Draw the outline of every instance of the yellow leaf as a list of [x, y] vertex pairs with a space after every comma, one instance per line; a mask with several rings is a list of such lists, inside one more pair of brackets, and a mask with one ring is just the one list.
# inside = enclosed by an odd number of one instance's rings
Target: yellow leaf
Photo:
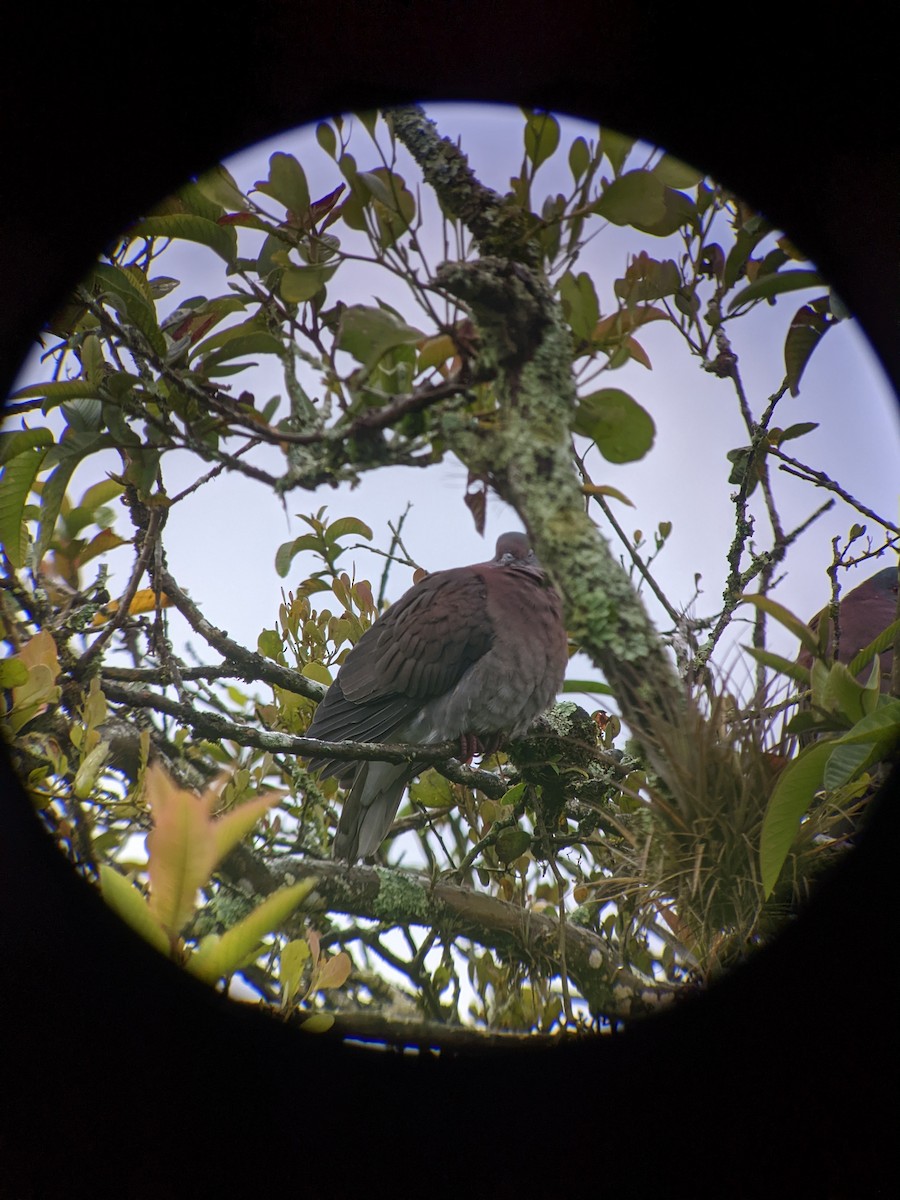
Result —
[[634, 503], [618, 489], [610, 485], [586, 484], [582, 486], [582, 493], [589, 495], [600, 495], [614, 498], [627, 505], [634, 507]]
[[217, 862], [244, 837], [268, 809], [280, 800], [283, 792], [271, 792], [240, 804], [219, 819], [213, 819], [212, 812], [220, 798], [222, 779], [212, 785], [199, 797], [175, 784], [161, 767], [154, 765], [147, 768], [144, 798], [151, 811], [154, 827], [147, 839], [148, 865], [151, 887], [151, 911], [160, 922], [174, 937], [189, 918], [194, 908], [198, 889], [208, 880]]
[[418, 365], [419, 370], [440, 366], [440, 365], [456, 355], [456, 348], [452, 339], [446, 333], [422, 340], [418, 345], [419, 352]]
[[[138, 615], [171, 606], [171, 602], [164, 592], [157, 593], [152, 589], [138, 589], [129, 605], [128, 610], [129, 615]], [[92, 625], [99, 626], [104, 624], [120, 609], [120, 600], [111, 600], [92, 618]]]
[[315, 661], [310, 661], [303, 666], [301, 673], [303, 676], [314, 680], [323, 684], [327, 687], [332, 683], [331, 673], [322, 663]]
[[171, 602], [164, 592], [157, 593], [152, 589], [147, 588], [138, 590], [130, 603], [128, 611], [131, 616], [153, 611], [158, 608], [165, 608], [170, 606]]
[[317, 1013], [305, 1020], [300, 1027], [304, 1031], [310, 1033], [323, 1033], [328, 1031], [334, 1024], [334, 1018], [331, 1014]]
[[160, 952], [167, 955], [170, 949], [170, 944], [164, 930], [151, 913], [148, 904], [137, 888], [113, 868], [107, 865], [100, 865], [99, 872], [101, 889], [104, 899], [117, 915]]
[[193, 913], [198, 889], [209, 878], [216, 860], [215, 837], [207, 800], [179, 787], [162, 768], [155, 764], [147, 769], [145, 780], [145, 799], [151, 810], [154, 826], [147, 838], [148, 868], [151, 889], [150, 910], [155, 919], [174, 937]]
[[109, 751], [109, 744], [101, 740], [85, 757], [79, 767], [74, 780], [73, 789], [77, 798], [82, 799], [88, 798], [102, 771], [107, 759]]
[[39, 664], [46, 666], [51, 673], [51, 682], [55, 682], [59, 672], [59, 664], [56, 644], [49, 631], [43, 630], [30, 639], [18, 653], [17, 658], [30, 669]]
[[279, 889], [219, 938], [215, 935], [205, 938], [199, 949], [188, 961], [189, 970], [211, 983], [232, 973], [247, 961], [251, 961], [263, 938], [277, 928], [315, 887], [318, 881], [314, 876], [290, 887]]
[[305, 963], [310, 957], [310, 950], [308, 944], [303, 939], [294, 939], [286, 944], [280, 954], [279, 979], [282, 994], [281, 1001], [281, 1009], [287, 1009], [297, 992]]
[[[30, 668], [27, 682], [12, 689], [12, 705], [6, 719], [13, 733], [17, 733], [26, 724], [59, 698], [60, 690], [54, 682], [58, 672], [58, 663], [55, 670], [43, 662], [37, 662]], [[24, 661], [24, 649], [19, 656], [20, 661]]]
[[214, 843], [214, 865], [245, 837], [258, 822], [268, 809], [277, 804], [286, 793], [273, 790], [253, 799], [242, 802], [229, 812], [216, 820], [213, 825]]
[[318, 989], [335, 988], [341, 987], [349, 977], [352, 967], [351, 959], [345, 951], [341, 951], [323, 963], [317, 974], [316, 986]]

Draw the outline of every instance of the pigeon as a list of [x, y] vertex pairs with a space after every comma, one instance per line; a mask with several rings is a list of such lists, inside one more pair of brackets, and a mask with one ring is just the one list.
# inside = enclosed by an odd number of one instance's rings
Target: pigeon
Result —
[[[316, 711], [306, 736], [333, 741], [403, 742], [427, 745], [458, 739], [462, 761], [494, 751], [508, 738], [520, 737], [554, 701], [562, 685], [568, 658], [568, 644], [560, 598], [539, 564], [525, 534], [513, 532], [500, 536], [492, 561], [432, 573], [411, 588], [370, 627], [351, 650]], [[389, 832], [407, 784], [423, 769], [425, 763], [356, 762], [319, 756], [311, 758], [309, 768], [349, 786], [333, 847], [334, 857], [351, 863], [374, 854]]]

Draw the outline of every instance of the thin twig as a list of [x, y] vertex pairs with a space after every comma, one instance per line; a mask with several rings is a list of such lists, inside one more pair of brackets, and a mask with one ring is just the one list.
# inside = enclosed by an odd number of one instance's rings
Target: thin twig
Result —
[[896, 534], [900, 534], [900, 527], [882, 517], [858, 501], [848, 492], [826, 474], [802, 463], [798, 460], [784, 453], [780, 448], [772, 447], [768, 452], [785, 463], [780, 469], [815, 485], [834, 492], [851, 507]]
[[142, 544], [125, 591], [119, 601], [119, 606], [99, 635], [92, 644], [80, 657], [75, 665], [74, 673], [77, 677], [83, 673], [127, 617], [155, 544], [163, 513], [161, 508], [152, 508]]

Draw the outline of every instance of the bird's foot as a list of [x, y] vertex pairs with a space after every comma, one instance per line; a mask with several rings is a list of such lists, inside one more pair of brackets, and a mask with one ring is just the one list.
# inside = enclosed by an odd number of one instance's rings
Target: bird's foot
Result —
[[483, 740], [476, 734], [467, 732], [460, 735], [459, 741], [460, 751], [460, 761], [469, 764], [474, 757], [482, 757], [492, 754], [502, 745], [503, 735], [496, 732]]

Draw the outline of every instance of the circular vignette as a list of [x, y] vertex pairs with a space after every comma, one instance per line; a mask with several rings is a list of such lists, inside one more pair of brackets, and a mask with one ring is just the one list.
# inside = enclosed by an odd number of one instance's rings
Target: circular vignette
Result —
[[[664, 64], [675, 31], [663, 20], [652, 29], [629, 9], [604, 43], [606, 79], [598, 78], [596, 44], [575, 28], [562, 28], [571, 67], [563, 84], [531, 40], [507, 66], [484, 37], [462, 71], [458, 54], [434, 50], [447, 30], [430, 25], [428, 72], [409, 66], [404, 95], [396, 93], [396, 70], [373, 52], [385, 39], [374, 24], [344, 60], [344, 74], [338, 77], [322, 43], [340, 44], [339, 6], [320, 21], [318, 59], [298, 101], [286, 86], [286, 27], [260, 21], [253, 44], [269, 49], [274, 66], [254, 112], [238, 97], [221, 102], [204, 147], [165, 147], [184, 114], [181, 97], [141, 99], [129, 111], [147, 113], [146, 162], [123, 172], [98, 170], [98, 195], [79, 197], [62, 218], [52, 190], [54, 169], [37, 164], [38, 121], [22, 120], [12, 143], [21, 177], [31, 179], [36, 199], [21, 216], [6, 278], [21, 285], [22, 305], [4, 314], [5, 360], [14, 369], [32, 332], [58, 296], [84, 271], [105, 238], [162, 187], [147, 182], [163, 173], [171, 185], [198, 163], [330, 109], [431, 94], [532, 100], [636, 130], [727, 179], [804, 242], [862, 319], [886, 365], [897, 367], [886, 315], [893, 310], [888, 228], [883, 239], [858, 226], [859, 198], [866, 195], [876, 226], [896, 196], [884, 149], [897, 150], [883, 121], [847, 96], [835, 121], [790, 151], [778, 143], [786, 112], [801, 120], [817, 76], [800, 67], [777, 93], [727, 113], [731, 139], [709, 150], [708, 100], [698, 95], [665, 130], [667, 73], [633, 97], [633, 120], [623, 114], [625, 83], [639, 45], [650, 66]], [[427, 1172], [434, 1143], [429, 1101], [435, 1090], [461, 1106], [497, 1072], [478, 1063], [424, 1074], [392, 1058], [370, 1065], [321, 1047], [288, 1048], [280, 1030], [263, 1029], [157, 962], [71, 877], [21, 803], [5, 810], [4, 848], [17, 847], [4, 879], [8, 892], [4, 961], [12, 968], [11, 1027], [33, 1030], [46, 1072], [19, 1079], [13, 1181], [65, 1180], [68, 1162], [96, 1139], [96, 1122], [116, 1116], [122, 1097], [107, 1081], [121, 1078], [124, 1047], [142, 1067], [142, 1092], [127, 1091], [145, 1140], [167, 1129], [150, 1102], [171, 1093], [171, 1061], [181, 1057], [174, 1108], [218, 1145], [223, 1143], [220, 1120], [202, 1102], [207, 1093], [253, 1095], [256, 1101], [244, 1127], [251, 1138], [287, 1128], [283, 1085], [271, 1102], [264, 1100], [274, 1061], [288, 1077], [316, 1069], [326, 1112], [343, 1111], [359, 1162], [343, 1163], [342, 1183], [364, 1177], [398, 1119], [378, 1098], [393, 1087], [403, 1096], [407, 1170]], [[874, 953], [891, 897], [887, 880], [897, 816], [883, 805], [870, 839], [788, 938], [712, 998], [603, 1054], [586, 1049], [541, 1067], [544, 1082], [593, 1098], [600, 1075], [626, 1111], [640, 1111], [647, 1093], [661, 1095], [674, 1077], [682, 1082], [679, 1104], [715, 1135], [704, 1157], [708, 1168], [744, 1163], [734, 1189], [751, 1194], [755, 1164], [745, 1158], [748, 1141], [785, 1155], [781, 1181], [861, 1188], [880, 1179], [879, 1140], [888, 1127], [868, 1085], [875, 1054], [891, 1044], [855, 982], [836, 993], [833, 980], [840, 947]], [[834, 1126], [829, 1110], [837, 1094], [855, 1097], [854, 1155], [826, 1145], [816, 1163], [802, 1166], [793, 1147]], [[764, 1060], [774, 1072], [799, 1042], [829, 1045], [828, 1065], [804, 1064], [801, 1109], [755, 1067]], [[158, 54], [174, 70], [211, 82], [221, 73], [218, 46], [188, 56], [191, 38]], [[505, 1165], [470, 1147], [466, 1167], [451, 1149], [444, 1158], [445, 1179], [461, 1180], [477, 1164], [497, 1195], [504, 1192]], [[46, 1112], [49, 1079], [55, 1104], [67, 1113], [66, 1127], [48, 1140], [21, 1116]], [[591, 1098], [571, 1115], [567, 1133], [593, 1146], [600, 1114]], [[616, 1140], [659, 1168], [667, 1162], [641, 1124], [640, 1138], [619, 1127]], [[36, 276], [27, 249], [45, 252], [60, 272], [59, 286]], [[528, 1087], [532, 1066], [504, 1064], [509, 1089]], [[166, 1164], [144, 1158], [141, 1175], [146, 1188], [167, 1178]], [[108, 1164], [132, 1165], [135, 1150], [113, 1140], [106, 1148]], [[56, 931], [57, 956], [36, 955], [35, 931]], [[555, 1167], [541, 1159], [528, 1165], [531, 1179], [551, 1182]], [[50, 49], [43, 66], [49, 79], [65, 79]], [[111, 141], [129, 132], [125, 119], [109, 120]], [[721, 1110], [725, 1092], [738, 1104], [740, 1120]], [[742, 1042], [745, 1057], [728, 1063], [725, 1048]], [[811, 179], [820, 183], [814, 212], [806, 199]], [[190, 1078], [200, 1063], [208, 1070], [202, 1090]], [[54, 1027], [61, 1006], [70, 1021], [65, 1031]], [[691, 1080], [684, 1080], [684, 1061], [694, 1064]], [[252, 1050], [245, 1058], [233, 1052], [238, 1043]], [[328, 1120], [319, 1117], [320, 1136], [327, 1136]], [[95, 1039], [108, 1034], [117, 1051]]]

